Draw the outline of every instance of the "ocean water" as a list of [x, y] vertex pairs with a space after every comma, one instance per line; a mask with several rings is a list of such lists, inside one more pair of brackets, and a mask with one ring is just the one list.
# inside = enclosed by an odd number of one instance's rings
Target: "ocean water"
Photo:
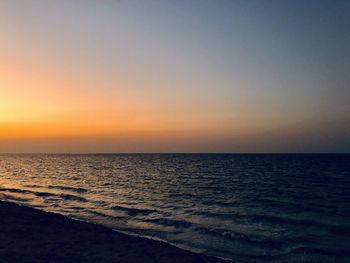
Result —
[[0, 199], [11, 201], [89, 221], [96, 222], [121, 231], [164, 240], [180, 247], [203, 253], [232, 259], [238, 262], [350, 262], [350, 155], [252, 155], [196, 154], [117, 154], [113, 155], [0, 155]]

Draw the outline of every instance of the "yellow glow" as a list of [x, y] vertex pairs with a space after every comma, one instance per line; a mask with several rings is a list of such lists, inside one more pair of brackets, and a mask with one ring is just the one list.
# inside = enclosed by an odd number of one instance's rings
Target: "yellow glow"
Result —
[[259, 122], [250, 123], [236, 115], [234, 121], [210, 115], [210, 109], [198, 107], [185, 107], [170, 105], [162, 101], [157, 101], [157, 94], [150, 94], [148, 98], [141, 95], [136, 92], [143, 85], [139, 80], [133, 81], [121, 80], [117, 83], [112, 84], [119, 88], [110, 90], [118, 92], [112, 96], [103, 92], [109, 90], [105, 82], [92, 82], [88, 76], [78, 75], [71, 76], [63, 73], [55, 68], [29, 67], [24, 64], [22, 60], [18, 59], [8, 63], [0, 63], [0, 151], [6, 152], [39, 151], [56, 151], [60, 152], [73, 151], [176, 151], [179, 147], [186, 150], [197, 149], [202, 150], [202, 143], [212, 140], [219, 140], [219, 146], [222, 140], [230, 141], [232, 136], [236, 138], [242, 138], [257, 130]]
[[125, 134], [143, 137], [153, 133], [157, 134], [162, 131], [172, 132], [185, 131], [189, 133], [203, 129], [209, 129], [213, 123], [198, 119], [196, 115], [183, 117], [175, 112], [170, 116], [151, 108], [140, 106], [137, 100], [128, 100], [116, 99], [110, 100], [102, 94], [88, 93], [89, 84], [79, 80], [56, 75], [50, 72], [26, 67], [17, 62], [10, 65], [0, 64], [0, 88], [1, 92], [0, 103], [0, 138], [43, 138], [69, 136], [104, 135], [116, 135]]

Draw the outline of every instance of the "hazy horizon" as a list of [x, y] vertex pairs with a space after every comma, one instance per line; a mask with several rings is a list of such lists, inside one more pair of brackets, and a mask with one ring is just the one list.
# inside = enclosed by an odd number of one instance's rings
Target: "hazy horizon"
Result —
[[350, 153], [350, 30], [350, 1], [291, 1], [146, 1], [17, 1], [5, 0], [0, 2], [0, 153], [243, 153]]

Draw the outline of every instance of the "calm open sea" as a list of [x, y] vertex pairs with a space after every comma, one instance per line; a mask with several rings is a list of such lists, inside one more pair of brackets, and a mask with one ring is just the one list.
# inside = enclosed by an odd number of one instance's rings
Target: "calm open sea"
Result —
[[56, 212], [73, 217], [103, 224], [116, 229], [145, 236], [162, 239], [181, 247], [204, 253], [233, 259], [239, 262], [350, 262], [350, 155], [252, 155], [196, 154], [116, 154], [114, 155], [0, 155], [0, 198], [32, 206], [43, 210]]

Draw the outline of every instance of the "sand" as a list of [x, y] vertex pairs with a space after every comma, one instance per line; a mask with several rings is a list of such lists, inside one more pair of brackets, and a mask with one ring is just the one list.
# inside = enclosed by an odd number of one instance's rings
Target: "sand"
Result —
[[183, 250], [163, 242], [132, 236], [117, 232], [103, 226], [74, 220], [57, 214], [44, 212], [31, 208], [4, 201], [0, 201], [0, 262], [9, 263], [18, 262], [22, 263], [32, 262], [38, 263], [43, 262], [47, 263], [60, 262], [168, 262], [230, 262], [216, 258]]

